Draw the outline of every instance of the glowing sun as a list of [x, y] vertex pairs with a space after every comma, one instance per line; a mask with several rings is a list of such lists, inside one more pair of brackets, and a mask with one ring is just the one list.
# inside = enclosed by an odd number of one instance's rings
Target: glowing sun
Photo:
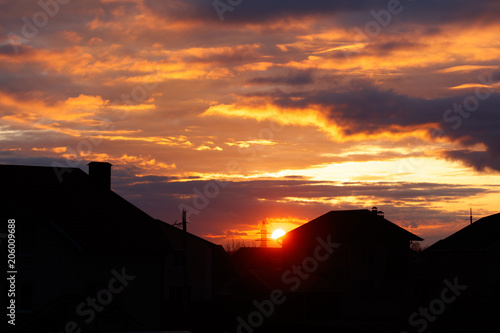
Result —
[[282, 237], [284, 234], [285, 236], [285, 231], [281, 229], [277, 229], [272, 233], [271, 238], [276, 239]]

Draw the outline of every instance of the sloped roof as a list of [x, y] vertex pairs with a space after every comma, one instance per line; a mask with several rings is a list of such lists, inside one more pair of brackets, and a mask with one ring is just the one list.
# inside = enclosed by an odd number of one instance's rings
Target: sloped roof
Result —
[[[157, 219], [157, 221], [162, 231], [168, 239], [177, 240], [177, 243], [181, 243], [182, 238], [185, 233], [180, 229], [167, 223]], [[194, 244], [204, 245], [209, 247], [216, 251], [223, 253], [226, 253], [222, 245], [218, 245], [195, 235], [187, 232], [187, 236], [190, 243], [196, 243]], [[171, 243], [172, 247], [174, 247], [174, 242]]]
[[[162, 236], [161, 229], [156, 220], [109, 189], [103, 189], [92, 182], [88, 174], [77, 168], [59, 168], [34, 166], [0, 165], [0, 181], [2, 185], [2, 206], [6, 205], [5, 209], [15, 210], [20, 213], [30, 211], [30, 222], [46, 221], [85, 250], [97, 252], [104, 250], [108, 253], [157, 253], [169, 248], [168, 241]], [[61, 180], [56, 173], [64, 172]]]
[[475, 250], [486, 249], [496, 244], [500, 244], [500, 212], [480, 219], [458, 231], [446, 238], [437, 242], [425, 250], [427, 252], [439, 250]]
[[307, 223], [288, 232], [287, 235], [292, 235], [300, 233], [308, 233], [316, 235], [322, 235], [327, 231], [332, 235], [332, 239], [337, 241], [360, 240], [390, 241], [397, 240], [407, 240], [422, 241], [423, 239], [376, 214], [366, 209], [354, 210], [331, 211], [314, 219]]

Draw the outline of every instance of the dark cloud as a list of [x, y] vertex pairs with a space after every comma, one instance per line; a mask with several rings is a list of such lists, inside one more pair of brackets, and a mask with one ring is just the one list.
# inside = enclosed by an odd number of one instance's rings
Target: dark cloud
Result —
[[[36, 39], [49, 33], [54, 33], [62, 30], [85, 31], [85, 25], [92, 21], [97, 16], [102, 20], [110, 20], [114, 19], [113, 10], [120, 10], [125, 13], [138, 10], [137, 4], [130, 2], [113, 1], [105, 3], [99, 0], [89, 0], [84, 3], [77, 1], [69, 1], [65, 4], [60, 4], [56, 1], [15, 1], [9, 0], [2, 4], [2, 9], [0, 12], [0, 20], [5, 31], [27, 38], [36, 44]], [[35, 20], [42, 22], [34, 25]], [[30, 32], [24, 36], [23, 31]], [[29, 28], [30, 23], [35, 29]], [[23, 26], [27, 27], [24, 31]]]
[[[60, 158], [52, 158], [44, 156], [27, 156], [17, 151], [4, 150], [0, 150], [0, 164], [19, 165], [44, 166], [52, 166], [54, 165], [63, 167], [68, 166], [68, 161], [64, 159]], [[82, 168], [86, 167], [86, 163], [78, 163], [74, 162], [73, 166]], [[88, 170], [83, 170], [86, 172]]]
[[500, 172], [500, 156], [498, 152], [494, 153], [490, 150], [486, 151], [474, 151], [463, 149], [457, 150], [447, 151], [443, 153], [446, 158], [451, 160], [460, 161], [464, 163], [468, 166], [473, 168], [478, 171], [484, 171], [489, 168]]
[[415, 51], [424, 47], [426, 47], [421, 43], [413, 42], [405, 40], [394, 40], [380, 43], [376, 43], [368, 49], [373, 49], [379, 55], [392, 54], [390, 53], [401, 49], [408, 50], [413, 50]]
[[[391, 125], [407, 126], [420, 125], [440, 121], [444, 111], [455, 99], [449, 98], [433, 100], [427, 100], [398, 94], [393, 91], [383, 91], [364, 82], [352, 82], [350, 87], [346, 88], [339, 92], [326, 90], [288, 93], [276, 90], [268, 94], [277, 104], [283, 107], [300, 108], [307, 108], [312, 105], [324, 105], [328, 117], [340, 125], [346, 135], [361, 133], [373, 133], [387, 130]], [[260, 96], [265, 95], [260, 92]]]
[[[319, 16], [336, 15], [337, 21], [345, 26], [351, 26], [362, 25], [374, 19], [370, 12], [375, 11], [386, 10], [389, 2], [388, 0], [327, 1], [317, 0], [306, 1], [298, 0], [265, 0], [243, 1], [238, 0], [232, 1], [222, 0], [218, 1], [204, 0], [173, 0], [168, 2], [160, 0], [145, 0], [146, 5], [155, 13], [162, 18], [183, 20], [187, 19], [214, 22], [219, 21], [219, 16], [214, 6], [215, 2], [223, 13], [224, 23], [228, 22], [234, 24], [258, 23], [290, 17], [296, 18], [314, 15]], [[460, 21], [464, 23], [478, 19], [485, 21], [495, 22], [498, 16], [499, 10], [496, 0], [486, 0], [479, 5], [471, 0], [445, 0], [437, 2], [421, 0], [412, 2], [401, 1], [402, 12], [398, 14], [405, 22], [439, 23]]]
[[218, 65], [223, 65], [228, 66], [235, 65], [244, 64], [255, 61], [259, 59], [261, 55], [257, 52], [256, 47], [248, 45], [244, 46], [238, 46], [229, 50], [223, 51], [216, 54], [211, 54], [204, 56], [192, 56], [184, 57], [183, 60], [189, 63], [212, 63]]
[[[368, 7], [369, 3], [375, 3], [384, 4], [383, 0], [369, 1], [323, 1], [319, 0], [305, 1], [298, 0], [286, 1], [278, 1], [274, 0], [270, 1], [259, 0], [249, 1], [231, 1], [233, 7], [225, 0], [220, 1], [233, 9], [224, 14], [225, 21], [236, 23], [261, 22], [273, 19], [277, 17], [282, 18], [289, 16], [301, 16], [311, 14], [317, 14], [348, 10], [360, 10]], [[159, 0], [146, 0], [145, 3], [152, 11], [163, 17], [167, 17], [175, 19], [191, 19], [213, 21], [219, 21], [219, 17], [214, 6], [214, 1], [200, 0], [175, 0], [166, 2]]]
[[24, 45], [18, 44], [18, 41], [12, 39], [12, 45], [10, 42], [2, 45], [0, 45], [0, 55], [5, 55], [12, 56], [16, 55], [19, 56], [29, 54], [32, 52], [32, 48], [28, 46]]
[[[360, 201], [377, 201], [389, 208], [400, 211], [406, 221], [416, 221], [426, 224], [426, 218], [435, 219], [439, 216], [446, 220], [451, 217], [444, 212], [434, 213], [428, 212], [429, 208], [423, 209], [429, 201], [451, 202], [488, 193], [496, 190], [490, 188], [432, 183], [390, 182], [368, 183], [359, 182], [339, 183], [329, 183], [307, 180], [288, 180], [259, 180], [221, 183], [214, 181], [184, 181], [137, 183], [132, 181], [128, 184], [113, 185], [114, 190], [128, 198], [153, 216], [171, 223], [177, 219], [180, 213], [180, 207], [185, 207], [188, 211], [192, 208], [194, 213], [190, 214], [190, 227], [198, 234], [207, 234], [229, 229], [245, 230], [245, 226], [256, 224], [265, 217], [278, 216], [293, 216], [311, 219], [329, 210], [369, 208], [343, 202], [343, 198], [357, 197]], [[336, 199], [340, 201], [340, 205], [334, 206], [327, 203], [306, 201], [321, 198]], [[404, 213], [404, 207], [421, 207], [419, 216]], [[286, 201], [290, 197], [304, 200], [303, 204], [298, 201]], [[212, 194], [206, 196], [205, 191]]]
[[[483, 171], [487, 168], [498, 171], [500, 171], [500, 129], [500, 93], [492, 93], [486, 100], [478, 100], [473, 93], [456, 100], [456, 105], [461, 106], [457, 112], [447, 111], [450, 116], [441, 124], [444, 135], [460, 143], [465, 149], [449, 151], [445, 153], [445, 157], [455, 160], [459, 160], [479, 171]], [[468, 148], [477, 145], [481, 145], [485, 147], [484, 151]], [[451, 105], [449, 110], [455, 109], [455, 102], [452, 109]], [[482, 93], [487, 92], [483, 87]], [[466, 106], [469, 106], [469, 112]], [[477, 104], [473, 103], [475, 100]]]
[[299, 85], [303, 85], [310, 84], [314, 82], [313, 76], [311, 70], [305, 71], [299, 71], [288, 73], [287, 75], [259, 77], [253, 78], [248, 80], [249, 83], [258, 84], [272, 84]]
[[[500, 171], [497, 159], [500, 154], [500, 118], [499, 114], [500, 106], [500, 94], [492, 91], [494, 89], [480, 88], [479, 93], [480, 99], [476, 97], [476, 90], [472, 89], [469, 94], [462, 94], [444, 98], [428, 99], [412, 97], [389, 90], [381, 90], [364, 81], [352, 82], [344, 91], [333, 91], [323, 90], [312, 92], [308, 91], [288, 93], [277, 89], [267, 93], [260, 92], [254, 96], [266, 96], [272, 99], [274, 103], [284, 108], [306, 108], [316, 105], [322, 105], [328, 118], [339, 126], [345, 135], [351, 135], [365, 133], [375, 133], [387, 131], [396, 132], [405, 131], [410, 128], [425, 126], [430, 133], [437, 133], [439, 137], [445, 137], [466, 147], [482, 144], [486, 146], [487, 152], [470, 154], [451, 152], [445, 156], [454, 159], [461, 159], [481, 171], [486, 167]], [[433, 128], [437, 122], [441, 128], [436, 132]], [[499, 70], [492, 72], [491, 77], [496, 77]]]
[[12, 68], [3, 70], [0, 64], [0, 69], [3, 73], [0, 77], [0, 90], [17, 96], [19, 99], [26, 100], [32, 99], [34, 96], [33, 92], [37, 92], [37, 98], [43, 97], [45, 102], [50, 103], [65, 97], [77, 97], [82, 91], [78, 82], [74, 82], [71, 76], [59, 74], [46, 75], [38, 66], [28, 64], [19, 67], [18, 71], [12, 73]]

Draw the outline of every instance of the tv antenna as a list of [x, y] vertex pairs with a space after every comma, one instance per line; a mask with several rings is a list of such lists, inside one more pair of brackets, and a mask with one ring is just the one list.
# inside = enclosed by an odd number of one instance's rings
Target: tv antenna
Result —
[[472, 208], [470, 208], [470, 214], [468, 218], [466, 219], [471, 222], [470, 223], [470, 224], [474, 224], [472, 223], [477, 221], [477, 219], [473, 220]]

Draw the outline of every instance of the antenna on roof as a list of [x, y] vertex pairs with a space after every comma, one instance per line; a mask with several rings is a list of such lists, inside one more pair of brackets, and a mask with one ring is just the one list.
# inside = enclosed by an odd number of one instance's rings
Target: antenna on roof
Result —
[[472, 224], [473, 223], [472, 218], [472, 209], [470, 206], [470, 224]]
[[188, 224], [186, 216], [186, 212], [184, 209], [182, 212], [182, 222], [178, 222], [178, 220], [174, 220], [176, 221], [171, 225], [173, 226], [183, 230], [185, 233], [187, 230], [187, 222]]
[[182, 227], [182, 223], [178, 222], [178, 220], [175, 220], [175, 222], [171, 224], [171, 225], [175, 227], [180, 228]]

